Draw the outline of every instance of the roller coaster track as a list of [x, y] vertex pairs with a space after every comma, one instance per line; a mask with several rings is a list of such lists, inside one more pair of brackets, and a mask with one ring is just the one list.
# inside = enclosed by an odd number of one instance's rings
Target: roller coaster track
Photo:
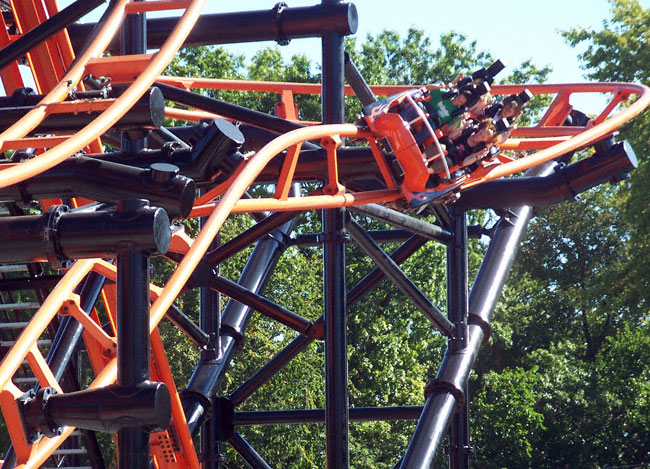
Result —
[[[488, 334], [491, 313], [531, 213], [530, 205], [556, 202], [634, 169], [634, 156], [626, 146], [611, 141], [612, 133], [650, 105], [650, 89], [629, 82], [555, 85], [493, 85], [494, 96], [515, 94], [527, 89], [534, 95], [554, 95], [553, 101], [534, 126], [517, 127], [500, 146], [501, 153], [452, 187], [458, 203], [443, 198], [424, 208], [438, 218], [434, 225], [384, 207], [388, 204], [404, 208], [410, 168], [397, 175], [383, 148], [386, 137], [360, 124], [299, 122], [293, 102], [296, 94], [321, 94], [322, 85], [170, 77], [161, 75], [199, 20], [205, 1], [112, 0], [82, 51], [73, 51], [66, 28], [53, 28], [49, 36], [19, 53], [0, 72], [7, 96], [24, 87], [17, 63], [25, 55], [39, 95], [0, 135], [0, 145], [7, 154], [31, 151], [34, 156], [0, 163], [0, 197], [9, 199], [13, 215], [0, 219], [0, 236], [7, 247], [0, 249], [0, 262], [63, 268], [64, 275], [10, 276], [0, 280], [0, 293], [39, 287], [49, 292], [0, 362], [0, 405], [12, 447], [2, 467], [36, 468], [52, 463], [55, 452], [78, 426], [84, 430], [118, 433], [118, 451], [127, 453], [125, 428], [139, 428], [149, 433], [145, 457], [156, 467], [195, 468], [207, 453], [198, 454], [193, 439], [212, 408], [223, 419], [221, 441], [228, 441], [251, 467], [269, 467], [233, 427], [234, 409], [310, 342], [324, 339], [328, 348], [340, 347], [332, 337], [332, 314], [326, 310], [325, 321], [310, 321], [264, 298], [259, 293], [283, 244], [265, 236], [272, 232], [288, 238], [295, 215], [304, 210], [350, 208], [391, 223], [420, 237], [411, 241], [409, 254], [396, 254], [392, 261], [353, 219], [345, 221], [353, 239], [379, 267], [359, 290], [363, 292], [387, 275], [451, 343], [438, 375], [429, 385], [424, 408], [398, 410], [401, 418], [419, 418], [416, 431], [398, 468], [426, 467], [434, 458], [454, 410], [464, 405], [464, 384], [483, 337]], [[218, 135], [202, 149], [198, 140], [174, 136], [167, 142], [192, 155], [217, 147], [228, 147], [217, 173], [200, 182], [204, 190], [195, 198], [193, 181], [169, 167], [169, 157], [156, 147], [151, 151], [161, 159], [145, 171], [121, 160], [120, 152], [105, 153], [101, 142], [153, 91], [190, 109], [164, 108], [165, 117], [187, 122], [212, 121], [190, 127]], [[243, 334], [250, 307], [299, 332], [298, 339], [226, 399], [219, 395], [219, 382]], [[423, 237], [461, 246], [450, 256], [456, 263], [448, 274], [464, 306], [460, 318], [447, 318], [410, 283], [397, 264], [425, 242]], [[148, 328], [151, 376], [128, 390], [142, 392], [124, 397], [117, 349], [131, 346], [120, 336], [124, 295], [131, 291], [149, 298], [140, 303]], [[167, 39], [154, 54], [104, 55], [126, 16], [161, 10], [184, 10]], [[463, 209], [482, 207], [487, 194], [499, 208], [517, 206], [494, 231], [490, 249], [470, 293], [461, 278], [467, 229]], [[65, 389], [55, 366], [67, 366], [53, 346], [46, 357], [36, 344], [69, 317], [81, 325], [92, 377], [78, 394]], [[182, 396], [169, 365], [157, 327], [167, 316], [200, 347], [216, 355], [200, 364]], [[176, 298], [196, 285], [225, 293], [247, 312], [224, 312], [224, 327], [205, 332], [177, 310]], [[5, 14], [1, 46], [20, 45], [29, 30], [52, 23], [58, 13], [54, 1], [11, 2], [12, 23]], [[144, 255], [164, 254], [178, 264], [162, 287], [151, 284], [141, 292], [124, 278], [130, 251]], [[251, 91], [281, 95], [278, 117], [261, 116], [191, 92], [198, 89]], [[239, 285], [205, 273], [206, 264], [212, 269], [227, 257], [259, 240], [249, 265], [262, 265], [248, 286], [245, 272]], [[38, 181], [66, 165], [96, 168], [100, 183], [85, 192], [59, 189]], [[328, 434], [326, 442], [329, 468], [347, 465], [347, 411], [327, 418]], [[608, 93], [612, 97], [599, 116], [566, 126], [573, 111], [569, 98], [578, 93]], [[229, 216], [238, 213], [263, 214], [260, 223], [219, 248], [213, 243]], [[241, 133], [230, 121], [262, 127], [271, 118], [270, 135], [252, 156], [240, 157]], [[120, 95], [95, 94], [92, 99], [82, 98], [89, 75], [103, 86], [100, 76], [109, 77]], [[197, 236], [190, 237], [181, 230], [169, 231], [170, 218], [203, 218]], [[565, 168], [555, 163], [558, 158], [593, 145], [597, 153]], [[13, 213], [24, 199], [41, 200], [42, 216]], [[387, 96], [413, 91], [413, 86], [372, 86], [374, 95]], [[342, 395], [327, 398], [325, 414], [348, 399], [339, 382], [331, 387]], [[69, 115], [93, 114], [74, 129], [56, 130]], [[17, 384], [16, 377], [27, 369], [39, 382], [31, 391]], [[257, 185], [273, 185], [271, 196], [249, 197], [246, 191]], [[306, 195], [294, 190], [301, 182], [324, 181], [321, 187]], [[130, 125], [146, 132], [161, 126], [159, 122]], [[459, 350], [457, 329], [464, 324], [465, 348]], [[514, 191], [496, 197], [504, 180]], [[363, 147], [345, 147], [345, 140], [365, 143]], [[344, 423], [343, 436], [328, 429]], [[224, 341], [217, 350], [210, 333]], [[124, 199], [149, 199], [152, 206]], [[326, 369], [329, 382], [341, 377]], [[520, 189], [525, 176], [533, 189]], [[55, 130], [42, 131], [48, 119]], [[352, 96], [351, 87], [336, 90]], [[101, 184], [107, 173], [116, 178]], [[68, 208], [60, 202], [73, 196]], [[325, 287], [333, 290], [340, 277]], [[311, 35], [332, 34], [315, 29]], [[329, 242], [338, 250], [343, 242]], [[128, 458], [119, 463], [129, 468]]]

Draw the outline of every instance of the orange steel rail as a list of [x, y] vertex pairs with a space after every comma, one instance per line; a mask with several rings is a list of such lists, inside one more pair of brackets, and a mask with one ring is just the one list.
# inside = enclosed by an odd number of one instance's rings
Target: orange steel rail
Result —
[[[23, 181], [56, 165], [83, 148], [107, 130], [129, 110], [151, 85], [168, 64], [181, 46], [198, 18], [206, 0], [192, 0], [170, 35], [161, 48], [151, 59], [145, 69], [124, 93], [107, 109], [92, 122], [61, 144], [28, 161], [0, 172], [0, 187], [4, 187]], [[115, 7], [90, 45], [54, 89], [44, 97], [41, 103], [15, 124], [0, 135], [0, 142], [9, 139], [14, 140], [23, 137], [40, 123], [46, 114], [47, 104], [62, 101], [67, 94], [68, 86], [77, 84], [84, 75], [86, 65], [91, 58], [96, 57], [105, 49], [122, 22], [126, 6], [126, 0], [116, 0]], [[177, 2], [173, 2], [173, 7], [178, 8]], [[155, 7], [159, 7], [159, 2], [154, 2]], [[145, 4], [150, 2], [139, 2]]]
[[[587, 83], [583, 84], [567, 84], [495, 85], [490, 92], [495, 95], [507, 95], [521, 92], [527, 88], [535, 95], [556, 94], [555, 98], [537, 125], [516, 128], [509, 139], [499, 147], [503, 150], [539, 150], [516, 160], [503, 156], [499, 158], [501, 164], [485, 168], [460, 186], [460, 190], [491, 180], [519, 173], [527, 169], [587, 145], [616, 131], [621, 125], [640, 113], [650, 104], [650, 89], [643, 85], [624, 83]], [[400, 198], [399, 191], [393, 188], [384, 165], [375, 150], [375, 156], [388, 189], [363, 193], [342, 192], [338, 194], [312, 195], [306, 197], [282, 198], [276, 195], [272, 198], [239, 200], [232, 208], [233, 213], [263, 211], [285, 211], [348, 206], [374, 202], [388, 202]], [[287, 93], [320, 94], [320, 84], [268, 82], [197, 78], [160, 77], [158, 81], [187, 89], [218, 89], [277, 93], [283, 95]], [[564, 126], [560, 125], [571, 111], [570, 96], [578, 93], [610, 93], [612, 98], [601, 113], [593, 119], [584, 127]], [[208, 196], [213, 199], [222, 194], [220, 190], [214, 189], [197, 200], [191, 216], [207, 216], [215, 205], [209, 202]], [[211, 115], [201, 110], [178, 110], [167, 108], [166, 116], [193, 121]], [[412, 89], [412, 86], [370, 86], [376, 95], [393, 94]], [[289, 133], [297, 136], [286, 147], [278, 149], [278, 154], [313, 137], [299, 137], [300, 133]], [[292, 175], [283, 168], [280, 180], [276, 183], [286, 188], [290, 184]], [[629, 99], [633, 95], [639, 96], [634, 102], [617, 113], [612, 114], [616, 107]], [[366, 138], [372, 146], [373, 136], [359, 128], [358, 137]], [[335, 154], [328, 156], [328, 168], [337, 160]], [[339, 178], [330, 171], [328, 179]], [[352, 94], [352, 90], [346, 86], [346, 94]], [[439, 85], [427, 85], [429, 90]], [[333, 138], [347, 136], [332, 134]], [[222, 190], [229, 186], [222, 184]], [[305, 136], [313, 134], [306, 131]]]

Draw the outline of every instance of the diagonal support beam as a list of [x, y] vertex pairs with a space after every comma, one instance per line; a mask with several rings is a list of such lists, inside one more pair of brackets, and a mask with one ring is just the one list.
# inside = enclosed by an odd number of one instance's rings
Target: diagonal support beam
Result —
[[453, 238], [452, 234], [448, 231], [434, 224], [428, 223], [423, 221], [377, 204], [369, 204], [360, 206], [350, 207], [350, 211], [379, 220], [421, 236], [431, 240], [437, 241], [443, 244], [450, 244]]
[[[376, 287], [377, 285], [385, 276], [381, 269], [380, 270], [377, 266], [347, 292], [347, 307], [350, 308], [358, 302], [362, 298]], [[390, 254], [390, 258], [398, 265], [405, 261], [427, 242], [427, 239], [417, 236], [411, 236], [406, 242], [396, 249]]]
[[279, 212], [265, 218], [253, 226], [227, 242], [210, 251], [206, 255], [207, 263], [213, 266], [222, 262], [251, 244], [260, 240], [264, 237], [270, 234], [279, 227], [296, 217], [297, 212]]
[[277, 304], [258, 294], [247, 289], [236, 283], [221, 276], [215, 276], [210, 282], [210, 288], [226, 295], [238, 302], [243, 304], [288, 327], [302, 334], [306, 334], [313, 323], [309, 320]]
[[[228, 396], [233, 406], [238, 406], [276, 374], [294, 358], [303, 351], [316, 339], [312, 336], [300, 335], [289, 344], [270, 360], [251, 377]], [[323, 326], [322, 319], [317, 322]]]
[[229, 442], [234, 449], [235, 449], [251, 468], [256, 469], [271, 469], [271, 465], [270, 467], [255, 450], [239, 433], [235, 433], [229, 441]]
[[454, 325], [443, 314], [413, 283], [400, 268], [374, 241], [357, 222], [349, 217], [346, 227], [354, 240], [362, 249], [395, 284], [416, 306], [445, 336], [450, 337], [453, 335]]

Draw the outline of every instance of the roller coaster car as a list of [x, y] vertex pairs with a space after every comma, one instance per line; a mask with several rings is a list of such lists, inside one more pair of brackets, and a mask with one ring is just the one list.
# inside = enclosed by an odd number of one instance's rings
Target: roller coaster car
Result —
[[[433, 127], [424, 105], [431, 97], [425, 87], [398, 93], [368, 105], [363, 108], [365, 122], [369, 129], [377, 135], [386, 157], [393, 162], [392, 167], [401, 189], [411, 207], [416, 208], [435, 201], [446, 203], [453, 202], [457, 197], [459, 187], [474, 178], [484, 175], [487, 167], [496, 164], [494, 147], [488, 146], [481, 149], [481, 154], [470, 160], [466, 159], [450, 158], [440, 142], [443, 137], [443, 131]], [[383, 155], [375, 155], [378, 159]]]

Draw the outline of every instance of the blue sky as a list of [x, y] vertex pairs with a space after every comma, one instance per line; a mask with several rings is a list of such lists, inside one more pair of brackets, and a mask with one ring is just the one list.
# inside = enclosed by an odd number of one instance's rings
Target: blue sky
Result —
[[[357, 8], [359, 17], [358, 42], [363, 41], [369, 33], [375, 35], [385, 29], [395, 30], [404, 35], [410, 26], [426, 31], [435, 44], [441, 34], [453, 30], [463, 34], [470, 40], [476, 40], [478, 49], [490, 51], [494, 57], [501, 58], [512, 66], [530, 58], [536, 65], [551, 65], [553, 69], [549, 82], [554, 83], [586, 82], [577, 54], [582, 50], [569, 47], [559, 33], [572, 27], [601, 28], [603, 20], [609, 18], [611, 3], [607, 0], [469, 0], [457, 1], [421, 0], [358, 0], [353, 2]], [[294, 53], [305, 53], [315, 61], [320, 61], [320, 41], [316, 39], [300, 39], [281, 49], [287, 57]], [[275, 4], [274, 0], [245, 0], [229, 6], [210, 1], [209, 11], [236, 11], [244, 9], [269, 9]], [[602, 99], [596, 94], [573, 98], [572, 103], [585, 112], [598, 112], [602, 107]], [[232, 51], [252, 55], [261, 45], [227, 46]], [[308, 6], [319, 2], [312, 0], [288, 0], [289, 6]], [[650, 8], [650, 0], [640, 0], [644, 8]]]
[[[477, 40], [479, 48], [488, 50], [512, 64], [519, 63], [529, 58], [539, 65], [551, 64], [554, 68], [553, 81], [583, 81], [577, 58], [577, 51], [566, 44], [558, 32], [575, 26], [600, 28], [603, 20], [609, 17], [610, 5], [609, 0], [547, 0], [541, 1], [519, 0], [465, 0], [461, 2], [432, 0], [358, 0], [353, 2], [358, 9], [359, 29], [356, 35], [361, 42], [369, 34], [376, 34], [385, 29], [395, 30], [403, 34], [412, 26], [425, 31], [435, 41], [442, 33], [452, 30], [465, 34], [470, 40]], [[213, 12], [271, 8], [276, 2], [272, 0], [244, 0], [236, 3], [210, 1], [207, 10]], [[300, 39], [281, 49], [289, 55], [295, 51], [305, 53], [318, 61], [320, 44], [318, 39]], [[233, 50], [252, 54], [260, 45], [227, 46]], [[304, 6], [316, 4], [318, 0], [288, 0], [289, 6]], [[642, 0], [640, 4], [650, 8], [650, 0]]]
[[[575, 26], [600, 28], [604, 19], [610, 16], [610, 2], [606, 0], [469, 0], [457, 1], [421, 0], [357, 0], [353, 2], [357, 8], [359, 17], [358, 42], [362, 42], [368, 34], [376, 34], [385, 29], [395, 30], [404, 35], [410, 26], [426, 31], [435, 44], [442, 33], [453, 30], [466, 35], [469, 40], [476, 40], [479, 49], [490, 51], [493, 56], [504, 59], [512, 67], [530, 58], [536, 65], [552, 65], [553, 71], [549, 81], [553, 83], [585, 82], [577, 55], [581, 50], [568, 47], [559, 32]], [[235, 2], [208, 0], [206, 11], [211, 13], [272, 8], [279, 0], [242, 0]], [[296, 53], [305, 53], [315, 62], [320, 62], [320, 39], [299, 39], [280, 49], [287, 58]], [[272, 42], [225, 46], [228, 50], [250, 56], [261, 47], [274, 46]], [[573, 102], [586, 112], [597, 112], [601, 101], [596, 95]], [[306, 6], [318, 4], [320, 0], [286, 0], [289, 6]], [[640, 0], [641, 5], [650, 9], [650, 0]], [[62, 5], [69, 4], [73, 0], [63, 0]]]

